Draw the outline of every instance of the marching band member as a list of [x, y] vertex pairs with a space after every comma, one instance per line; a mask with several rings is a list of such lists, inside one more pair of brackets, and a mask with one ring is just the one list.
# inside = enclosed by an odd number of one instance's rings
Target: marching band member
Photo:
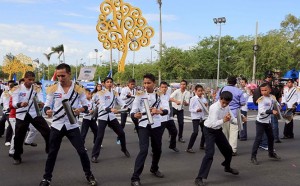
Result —
[[[46, 121], [42, 116], [38, 116], [34, 106], [33, 105], [33, 101], [35, 96], [40, 100], [42, 100], [42, 96], [41, 91], [34, 83], [35, 78], [35, 74], [31, 71], [26, 71], [24, 78], [24, 84], [20, 84], [19, 86], [15, 86], [12, 91], [12, 102], [13, 106], [17, 109], [16, 112], [16, 120], [15, 133], [14, 144], [15, 152], [13, 157], [14, 159], [14, 164], [17, 165], [22, 162], [21, 155], [23, 152], [23, 143], [30, 123], [41, 133], [45, 141], [46, 145], [46, 149], [45, 150], [47, 154], [49, 149], [48, 147], [49, 141], [50, 129]], [[45, 103], [39, 102], [39, 107], [42, 108]]]
[[[121, 99], [124, 100], [124, 101], [129, 109], [129, 113], [132, 107], [132, 104], [135, 98], [136, 91], [135, 86], [135, 81], [134, 79], [130, 79], [128, 82], [128, 85], [122, 89], [121, 94]], [[124, 130], [125, 126], [128, 114], [127, 112], [122, 112], [121, 115], [121, 125]], [[137, 130], [138, 126], [138, 120], [136, 118], [132, 117], [131, 118], [135, 126], [135, 130], [138, 132]]]
[[[131, 113], [135, 118], [139, 119], [139, 135], [138, 133], [139, 140], [139, 145], [140, 151], [135, 161], [134, 172], [131, 178], [131, 186], [140, 186], [140, 176], [143, 170], [145, 161], [148, 153], [149, 141], [150, 137], [153, 155], [152, 158], [152, 164], [150, 170], [156, 177], [162, 178], [165, 176], [159, 170], [158, 164], [161, 156], [161, 148], [162, 142], [163, 128], [161, 125], [161, 115], [167, 115], [169, 112], [169, 108], [168, 101], [164, 99], [160, 99], [160, 95], [154, 91], [155, 85], [155, 76], [152, 74], [146, 74], [143, 78], [143, 84], [146, 91], [139, 91], [136, 95], [132, 108]], [[149, 111], [145, 107], [144, 102], [149, 103]], [[151, 118], [153, 118], [153, 123], [150, 123]]]
[[112, 89], [113, 84], [113, 80], [111, 77], [107, 77], [104, 79], [105, 89], [98, 93], [97, 94], [99, 102], [98, 107], [98, 128], [97, 137], [93, 148], [91, 161], [94, 163], [98, 163], [98, 157], [100, 154], [101, 147], [105, 131], [106, 126], [109, 125], [118, 136], [120, 140], [121, 146], [121, 150], [125, 155], [126, 157], [130, 157], [130, 155], [126, 147], [126, 141], [125, 134], [123, 129], [119, 123], [115, 115], [115, 114], [119, 112], [118, 110], [114, 108], [116, 103], [117, 103], [123, 108], [127, 107], [126, 106], [126, 105], [122, 99], [120, 98], [118, 93]]
[[[243, 91], [243, 95], [246, 101], [246, 103], [248, 102], [247, 101], [250, 95], [250, 92], [248, 88], [247, 87], [247, 79], [243, 77], [240, 81], [241, 89]], [[247, 122], [245, 122], [241, 125], [243, 125], [243, 130], [240, 130], [239, 133], [240, 141], [246, 141], [247, 139]], [[245, 116], [247, 116], [248, 108], [247, 103], [241, 107], [241, 114]]]
[[230, 164], [232, 159], [232, 148], [224, 134], [222, 130], [222, 126], [227, 122], [231, 122], [236, 123], [238, 119], [234, 118], [231, 118], [230, 109], [228, 105], [232, 101], [233, 97], [232, 93], [228, 91], [222, 91], [220, 94], [220, 99], [216, 102], [211, 105], [209, 111], [209, 115], [206, 121], [205, 119], [203, 132], [204, 132], [206, 146], [205, 153], [198, 175], [195, 180], [195, 184], [198, 186], [204, 186], [203, 179], [207, 179], [213, 161], [213, 157], [215, 152], [215, 143], [221, 152], [225, 159], [221, 165], [224, 166], [224, 171], [230, 173], [234, 175], [238, 175], [240, 173], [235, 169], [231, 168]]
[[274, 151], [274, 139], [272, 126], [271, 121], [271, 115], [277, 115], [278, 111], [274, 109], [274, 104], [278, 104], [277, 100], [276, 102], [276, 97], [272, 95], [270, 95], [271, 89], [270, 84], [266, 83], [264, 83], [260, 85], [261, 97], [257, 100], [258, 106], [258, 112], [256, 120], [256, 135], [252, 150], [251, 158], [251, 162], [256, 165], [258, 165], [258, 162], [256, 158], [258, 148], [261, 141], [264, 133], [266, 133], [268, 140], [268, 147], [269, 157], [276, 160], [280, 160], [280, 158]]
[[191, 116], [193, 125], [193, 132], [191, 135], [190, 139], [186, 152], [191, 153], [195, 153], [195, 152], [192, 148], [198, 135], [199, 127], [200, 125], [202, 134], [200, 144], [200, 149], [204, 149], [205, 138], [204, 137], [203, 132], [204, 122], [205, 120], [204, 109], [200, 103], [200, 101], [205, 105], [207, 106], [208, 104], [205, 98], [203, 97], [204, 91], [203, 87], [200, 85], [196, 85], [195, 88], [195, 96], [191, 98], [190, 102], [189, 111], [191, 112]]
[[[75, 108], [74, 113], [76, 116], [83, 112], [87, 111], [87, 102], [86, 97], [84, 93], [84, 88], [79, 85], [75, 82], [71, 80], [71, 68], [68, 64], [62, 63], [56, 67], [57, 78], [59, 82], [47, 88], [47, 97], [44, 110], [45, 114], [49, 117], [53, 117], [51, 128], [49, 144], [49, 151], [47, 161], [46, 160], [45, 173], [43, 179], [40, 183], [40, 186], [49, 186], [52, 178], [52, 172], [53, 172], [57, 156], [63, 137], [66, 136], [77, 151], [77, 152], [80, 157], [81, 162], [86, 178], [90, 185], [97, 185], [97, 182], [92, 173], [90, 167], [90, 163], [88, 155], [85, 149], [83, 141], [80, 134], [78, 120], [75, 124], [71, 124], [71, 123], [67, 116], [66, 111], [63, 107], [62, 102], [64, 100], [68, 100], [72, 108]], [[78, 108], [80, 104], [82, 107]]]
[[175, 90], [172, 94], [171, 93], [170, 99], [172, 102], [173, 118], [175, 114], [176, 115], [177, 115], [178, 126], [179, 130], [178, 135], [178, 141], [182, 143], [185, 143], [185, 140], [182, 138], [184, 126], [184, 107], [182, 106], [187, 106], [189, 105], [190, 93], [188, 90], [186, 90], [187, 85], [187, 81], [186, 80], [182, 80], [180, 84], [180, 89]]
[[84, 114], [82, 123], [81, 128], [81, 135], [84, 145], [85, 143], [85, 139], [89, 128], [91, 128], [92, 131], [94, 136], [93, 141], [94, 144], [97, 136], [97, 131], [98, 127], [96, 121], [97, 120], [96, 118], [92, 118], [93, 113], [96, 106], [96, 104], [92, 99], [92, 94], [90, 90], [89, 89], [85, 89], [85, 92], [88, 104], [88, 109], [87, 113]]
[[[169, 149], [170, 149], [176, 152], [179, 152], [179, 150], [176, 146], [176, 139], [178, 131], [177, 130], [175, 123], [171, 114], [171, 113], [168, 114], [160, 117], [162, 118], [161, 121], [162, 122], [161, 124], [163, 128], [164, 131], [166, 127], [168, 131], [170, 136], [170, 142]], [[159, 89], [159, 90], [161, 93], [160, 97], [162, 98], [160, 99], [165, 99], [169, 104], [170, 99], [170, 95], [171, 93], [172, 92], [168, 91], [168, 84], [165, 82], [161, 82]], [[170, 107], [169, 108], [170, 110]]]
[[[282, 98], [282, 106], [286, 105], [286, 109], [293, 109], [293, 112], [297, 111], [296, 110], [297, 105], [300, 103], [300, 93], [299, 88], [294, 87], [294, 81], [293, 79], [289, 79], [287, 83], [287, 85], [288, 89], [285, 90], [283, 95]], [[284, 135], [282, 139], [294, 138], [293, 127], [293, 118], [289, 123], [285, 123], [284, 128], [283, 135]]]

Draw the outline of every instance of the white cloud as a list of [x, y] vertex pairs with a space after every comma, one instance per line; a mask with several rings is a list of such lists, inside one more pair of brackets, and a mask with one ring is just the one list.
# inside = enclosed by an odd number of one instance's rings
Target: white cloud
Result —
[[63, 22], [61, 22], [57, 24], [63, 27], [71, 29], [81, 33], [90, 33], [95, 32], [96, 29], [95, 26], [86, 25], [78, 24]]

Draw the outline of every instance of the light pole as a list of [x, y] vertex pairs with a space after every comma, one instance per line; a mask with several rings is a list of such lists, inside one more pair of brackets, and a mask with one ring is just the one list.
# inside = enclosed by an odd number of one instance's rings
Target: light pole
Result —
[[94, 50], [96, 53], [96, 69], [97, 67], [98, 63], [97, 65], [98, 61], [97, 63], [98, 55], [98, 49], [94, 49]]
[[226, 23], [226, 19], [225, 17], [221, 17], [219, 18], [214, 18], [213, 20], [215, 24], [220, 24], [219, 31], [219, 40], [218, 53], [218, 57], [217, 72], [217, 81], [216, 85], [218, 88], [219, 81], [219, 77], [220, 61], [220, 55], [221, 39], [221, 27], [222, 23]]
[[[159, 12], [160, 17], [159, 15], [160, 24], [160, 28], [159, 41], [159, 60], [161, 63], [162, 53], [162, 18], [161, 14], [162, 0], [157, 0], [157, 2], [159, 5], [159, 10], [160, 14]], [[159, 85], [161, 81], [161, 72], [159, 69]]]
[[258, 44], [257, 46], [257, 42], [258, 26], [258, 22], [256, 22], [256, 34], [254, 43], [253, 48], [254, 52], [253, 63], [253, 68], [252, 79], [252, 83], [255, 83], [255, 79], [256, 67], [256, 62], [257, 52], [259, 48]]
[[151, 57], [150, 60], [151, 58], [151, 64], [152, 62], [152, 50], [154, 49], [155, 45], [151, 46], [150, 45]]

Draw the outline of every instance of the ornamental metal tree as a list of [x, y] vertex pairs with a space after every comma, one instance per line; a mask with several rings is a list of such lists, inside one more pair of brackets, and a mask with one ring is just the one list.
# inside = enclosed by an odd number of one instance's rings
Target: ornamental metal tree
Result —
[[111, 49], [117, 49], [122, 52], [122, 56], [119, 62], [118, 67], [118, 72], [124, 72], [125, 68], [125, 62], [129, 49], [133, 51], [138, 51], [141, 47], [145, 47], [150, 44], [150, 40], [154, 35], [154, 31], [152, 27], [148, 26], [146, 19], [142, 17], [142, 13], [140, 9], [132, 6], [128, 3], [124, 3], [123, 0], [104, 0], [100, 6], [100, 13], [96, 29], [98, 32], [98, 40], [103, 43], [103, 47], [108, 50]]

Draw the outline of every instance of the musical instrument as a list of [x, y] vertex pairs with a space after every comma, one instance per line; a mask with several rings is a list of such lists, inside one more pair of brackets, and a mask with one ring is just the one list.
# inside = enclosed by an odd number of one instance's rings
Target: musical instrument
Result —
[[291, 122], [293, 120], [294, 114], [294, 109], [296, 108], [288, 108], [290, 109], [285, 109], [287, 110], [283, 112], [282, 116], [285, 121], [287, 124]]
[[77, 121], [75, 115], [68, 99], [64, 99], [62, 102], [63, 107], [68, 118], [71, 124], [73, 124], [77, 123]]
[[278, 114], [274, 116], [276, 116], [278, 120], [283, 120], [284, 122], [284, 119], [281, 112], [280, 107], [278, 105], [277, 101], [273, 101], [273, 106], [274, 104], [273, 109], [277, 111], [278, 113]]
[[153, 124], [154, 124], [153, 116], [152, 115], [150, 109], [149, 103], [147, 98], [144, 98], [142, 99], [143, 101], [146, 113], [148, 120], [148, 124], [152, 125]]
[[98, 105], [96, 105], [94, 110], [93, 111], [92, 116], [91, 114], [91, 119], [94, 120], [96, 120], [98, 116], [98, 110], [99, 112], [98, 107]]
[[243, 123], [242, 116], [240, 108], [239, 108], [236, 110], [237, 114], [237, 122], [239, 130], [243, 130]]
[[38, 99], [35, 95], [33, 98], [33, 103], [37, 116], [42, 116], [38, 103]]
[[203, 102], [199, 99], [198, 100], [203, 109], [206, 114], [209, 114], [209, 110], [208, 109]]

